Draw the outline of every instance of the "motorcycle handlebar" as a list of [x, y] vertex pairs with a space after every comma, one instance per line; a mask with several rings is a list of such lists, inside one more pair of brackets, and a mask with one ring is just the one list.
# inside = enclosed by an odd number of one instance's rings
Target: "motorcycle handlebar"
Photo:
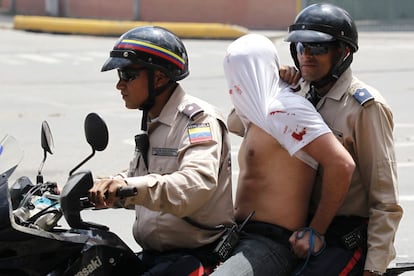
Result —
[[[116, 197], [119, 197], [120, 199], [124, 199], [128, 197], [135, 196], [137, 193], [137, 188], [132, 186], [121, 186], [123, 187], [119, 187], [116, 192]], [[87, 209], [94, 208], [95, 206], [95, 204], [90, 201], [88, 197], [82, 197], [84, 198], [80, 198], [81, 209]], [[122, 207], [120, 206], [115, 206], [118, 207]]]
[[137, 193], [138, 192], [136, 187], [132, 186], [122, 186], [120, 187], [119, 187], [116, 193], [116, 196], [122, 199], [128, 197], [135, 196]]

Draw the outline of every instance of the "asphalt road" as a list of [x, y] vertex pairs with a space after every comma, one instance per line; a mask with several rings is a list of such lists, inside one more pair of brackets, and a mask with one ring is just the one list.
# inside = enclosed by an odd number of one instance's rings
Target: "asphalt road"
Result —
[[[47, 120], [53, 133], [55, 145], [55, 153], [47, 159], [43, 172], [46, 180], [57, 181], [60, 185], [64, 184], [70, 170], [88, 155], [91, 151], [84, 138], [83, 121], [88, 112], [96, 112], [102, 116], [108, 125], [110, 135], [108, 148], [104, 151], [99, 153], [83, 167], [92, 170], [95, 175], [107, 175], [126, 168], [133, 151], [133, 136], [139, 131], [140, 115], [138, 111], [125, 109], [120, 94], [115, 88], [117, 77], [115, 72], [100, 73], [100, 68], [117, 39], [113, 37], [82, 36], [36, 33], [0, 28], [2, 40], [0, 47], [0, 137], [7, 133], [17, 138], [25, 152], [25, 157], [14, 176], [27, 175], [34, 179], [43, 156], [40, 146], [40, 128], [42, 120]], [[414, 175], [414, 124], [413, 117], [414, 87], [411, 80], [414, 72], [414, 35], [410, 32], [401, 33], [393, 32], [361, 32], [360, 37], [360, 50], [354, 57], [353, 70], [359, 78], [379, 89], [387, 99], [394, 111], [395, 123], [395, 133], [399, 178], [399, 189], [401, 204], [405, 211], [396, 239], [397, 261], [414, 260], [414, 241], [412, 237], [414, 220], [414, 187], [411, 183]], [[230, 101], [227, 92], [222, 65], [222, 61], [226, 48], [231, 41], [225, 40], [185, 40], [190, 60], [190, 77], [181, 83], [189, 93], [204, 99], [218, 106], [226, 113], [230, 110]], [[122, 210], [86, 212], [83, 218], [106, 224], [117, 233], [135, 250], [140, 249], [132, 240], [130, 226], [134, 218], [133, 213]], [[288, 45], [279, 37], [280, 33], [271, 33], [278, 48], [282, 64], [291, 64]], [[232, 136], [233, 156], [235, 161], [240, 141], [236, 136]], [[234, 184], [238, 173], [237, 163], [233, 162]]]

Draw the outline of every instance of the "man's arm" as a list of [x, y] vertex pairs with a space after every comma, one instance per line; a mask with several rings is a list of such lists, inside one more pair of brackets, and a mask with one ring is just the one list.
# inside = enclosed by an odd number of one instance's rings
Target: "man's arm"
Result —
[[228, 116], [227, 121], [228, 128], [230, 132], [237, 135], [241, 137], [244, 137], [245, 129], [243, 124], [240, 118], [237, 114], [234, 107], [233, 107]]
[[[315, 243], [314, 252], [318, 252], [323, 246], [323, 236], [343, 201], [348, 190], [355, 166], [355, 164], [351, 156], [335, 137], [332, 133], [327, 133], [317, 138], [302, 149], [317, 161], [321, 167], [322, 175], [322, 194], [315, 213], [309, 226], [318, 233], [322, 235], [322, 239], [315, 238]], [[299, 239], [296, 238], [297, 232], [295, 232], [290, 239], [295, 254], [300, 257], [305, 257], [309, 249], [309, 238], [310, 232], [303, 233], [303, 238]]]
[[321, 198], [313, 218], [309, 226], [324, 235], [326, 231], [337, 211], [341, 205], [344, 199], [349, 187], [354, 169], [355, 169], [355, 164], [352, 157], [344, 147], [340, 143], [332, 133], [330, 133], [319, 137], [304, 148], [304, 151], [314, 158], [320, 164], [322, 172], [322, 189]]
[[359, 152], [357, 158], [361, 174], [362, 181], [366, 186], [368, 193], [369, 214], [368, 231], [368, 250], [364, 269], [384, 272], [387, 266], [395, 256], [394, 239], [403, 211], [398, 202], [397, 171], [393, 135], [393, 120], [391, 110], [385, 105], [374, 101], [372, 104], [364, 106], [356, 122], [356, 151]]

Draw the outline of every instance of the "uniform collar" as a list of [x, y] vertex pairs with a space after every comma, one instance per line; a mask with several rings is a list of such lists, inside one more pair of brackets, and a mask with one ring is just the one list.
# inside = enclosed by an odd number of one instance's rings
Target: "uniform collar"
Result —
[[158, 123], [162, 123], [171, 126], [176, 117], [178, 112], [178, 108], [177, 108], [182, 101], [185, 95], [185, 93], [181, 86], [178, 84], [174, 91], [161, 111], [161, 112], [158, 118]]
[[[326, 100], [323, 98], [329, 98], [338, 101], [340, 101], [344, 94], [348, 92], [348, 88], [351, 84], [352, 80], [352, 71], [349, 67], [340, 77], [335, 83], [325, 96], [322, 98], [321, 102], [323, 102]], [[303, 96], [309, 91], [310, 87], [310, 82], [304, 82], [301, 89], [300, 94]], [[318, 106], [320, 105], [319, 103]]]
[[352, 71], [349, 67], [340, 77], [335, 83], [331, 89], [330, 89], [326, 95], [327, 98], [329, 98], [333, 99], [337, 101], [340, 101], [344, 94], [346, 94], [350, 85], [352, 81]]

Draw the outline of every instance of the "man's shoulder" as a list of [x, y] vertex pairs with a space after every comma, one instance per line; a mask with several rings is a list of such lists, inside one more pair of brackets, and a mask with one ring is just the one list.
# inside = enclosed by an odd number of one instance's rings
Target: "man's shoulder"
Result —
[[184, 98], [182, 102], [178, 107], [179, 112], [193, 121], [201, 118], [212, 117], [224, 122], [225, 120], [223, 115], [221, 111], [215, 106], [201, 99], [187, 94]]
[[362, 107], [366, 107], [376, 103], [381, 103], [386, 104], [386, 102], [384, 98], [378, 90], [354, 77], [350, 86], [348, 92], [352, 97], [355, 102]]
[[356, 100], [359, 105], [364, 106], [373, 102], [375, 99], [374, 95], [365, 87], [360, 87], [362, 88], [357, 88], [350, 90], [350, 92], [354, 100]]
[[181, 113], [186, 116], [191, 120], [195, 120], [196, 118], [200, 116], [204, 113], [204, 109], [198, 104], [195, 102], [183, 102], [178, 108]]

